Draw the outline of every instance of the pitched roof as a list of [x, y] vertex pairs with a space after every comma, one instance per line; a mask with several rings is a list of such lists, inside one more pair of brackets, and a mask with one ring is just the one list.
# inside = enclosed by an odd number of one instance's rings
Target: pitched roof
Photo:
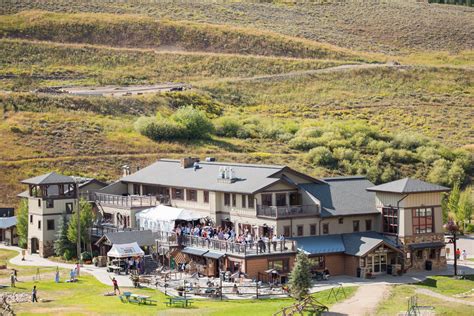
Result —
[[[137, 242], [139, 246], [153, 246], [155, 243], [155, 239], [151, 230], [141, 230], [139, 231], [124, 231], [108, 233], [104, 234], [96, 243], [97, 244], [104, 242], [111, 245], [116, 244], [125, 244], [130, 243]], [[108, 242], [105, 241], [108, 240]]]
[[367, 191], [375, 192], [379, 192], [402, 193], [400, 194], [409, 193], [434, 192], [443, 192], [451, 190], [446, 187], [439, 185], [430, 183], [416, 179], [408, 178], [402, 179], [371, 187], [367, 188]]
[[75, 182], [73, 178], [71, 177], [62, 175], [55, 172], [52, 172], [45, 174], [31, 178], [21, 181], [22, 183], [29, 184], [38, 185], [59, 184], [73, 183]]
[[374, 185], [363, 176], [353, 176], [348, 177], [324, 178], [325, 183], [320, 183], [300, 184], [299, 187], [318, 199], [321, 203], [321, 217], [343, 216], [378, 213], [375, 204], [375, 193], [369, 192], [365, 189]]
[[371, 231], [365, 232], [342, 234], [326, 235], [306, 237], [290, 238], [296, 241], [297, 245], [297, 249], [311, 255], [318, 255], [336, 253], [342, 253], [355, 256], [362, 256], [370, 252], [375, 248], [382, 244], [397, 250], [398, 246], [393, 241], [379, 233]]
[[[161, 159], [153, 164], [134, 173], [120, 179], [120, 181], [127, 182], [132, 182], [177, 187], [183, 187], [216, 191], [242, 193], [251, 194], [276, 183], [285, 180], [275, 175], [281, 171], [288, 172], [293, 171], [287, 167], [276, 165], [266, 165], [244, 164], [220, 162], [199, 162], [199, 167], [196, 171], [194, 168], [182, 168], [179, 160]], [[219, 171], [220, 167], [231, 167], [233, 170], [237, 179], [235, 182], [229, 183], [218, 181]]]

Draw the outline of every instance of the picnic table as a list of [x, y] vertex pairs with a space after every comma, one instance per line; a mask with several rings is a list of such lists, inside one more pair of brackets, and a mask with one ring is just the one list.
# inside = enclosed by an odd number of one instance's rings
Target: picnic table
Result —
[[182, 297], [168, 297], [169, 301], [164, 303], [168, 306], [172, 306], [179, 305], [184, 308], [190, 307], [193, 301], [190, 299]]
[[119, 275], [120, 273], [123, 269], [122, 267], [114, 265], [111, 265], [107, 266], [107, 268], [110, 272], [110, 270], [114, 272], [114, 273]]
[[151, 297], [150, 296], [138, 294], [134, 294], [130, 292], [124, 292], [124, 294], [120, 296], [120, 298], [125, 304], [125, 302], [132, 303], [137, 303], [138, 305], [142, 304], [144, 305], [156, 303], [158, 301], [151, 299]]

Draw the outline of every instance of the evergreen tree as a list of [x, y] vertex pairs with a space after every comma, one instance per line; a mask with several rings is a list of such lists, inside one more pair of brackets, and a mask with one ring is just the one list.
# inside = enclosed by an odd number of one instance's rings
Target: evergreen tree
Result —
[[27, 248], [28, 242], [28, 203], [27, 199], [22, 199], [19, 206], [17, 213], [17, 226], [16, 224], [17, 233], [19, 237], [18, 243], [20, 248]]
[[[92, 205], [87, 201], [81, 198], [80, 202], [80, 230], [81, 234], [80, 238], [81, 243], [88, 245], [90, 244], [90, 239], [89, 228], [91, 228], [94, 220], [94, 214], [92, 210]], [[76, 244], [77, 242], [77, 226], [78, 228], [77, 219], [77, 209], [75, 209], [69, 221], [67, 232], [67, 237], [70, 242]]]
[[70, 250], [68, 251], [73, 252], [75, 251], [74, 244], [72, 244], [69, 240], [67, 235], [68, 231], [68, 221], [66, 215], [63, 215], [59, 225], [59, 228], [56, 234], [56, 239], [54, 243], [54, 250], [56, 255], [59, 256], [64, 256], [66, 250]]
[[311, 271], [310, 271], [312, 263], [311, 261], [305, 253], [299, 252], [296, 257], [295, 265], [290, 275], [290, 291], [293, 297], [299, 300], [303, 299], [309, 292], [311, 285]]

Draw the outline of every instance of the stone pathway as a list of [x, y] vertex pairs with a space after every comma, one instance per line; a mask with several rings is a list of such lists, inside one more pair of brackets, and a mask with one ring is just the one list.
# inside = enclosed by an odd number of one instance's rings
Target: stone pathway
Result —
[[376, 308], [381, 300], [388, 295], [390, 286], [386, 284], [375, 284], [373, 285], [366, 285], [360, 286], [354, 295], [350, 298], [335, 304], [331, 307], [329, 312], [326, 312], [322, 315], [347, 315], [356, 316], [375, 315]]
[[[50, 267], [57, 267], [71, 270], [76, 266], [73, 264], [61, 263], [52, 261], [45, 258], [43, 258], [36, 254], [30, 255], [27, 254], [24, 261], [22, 261], [21, 251], [22, 249], [18, 247], [10, 246], [0, 245], [0, 249], [14, 250], [20, 253], [15, 257], [10, 260], [10, 264], [11, 263], [18, 266], [27, 266]], [[90, 265], [83, 265], [80, 270], [80, 273], [88, 273], [94, 276], [98, 280], [102, 283], [108, 285], [112, 286], [111, 278], [114, 277], [116, 278], [120, 287], [132, 287], [133, 284], [129, 277], [125, 275], [116, 275], [112, 273], [107, 272], [105, 268], [101, 268]]]
[[474, 306], [474, 302], [470, 301], [468, 301], [452, 297], [437, 293], [428, 289], [420, 288], [416, 288], [416, 293], [430, 296], [445, 301], [467, 305]]

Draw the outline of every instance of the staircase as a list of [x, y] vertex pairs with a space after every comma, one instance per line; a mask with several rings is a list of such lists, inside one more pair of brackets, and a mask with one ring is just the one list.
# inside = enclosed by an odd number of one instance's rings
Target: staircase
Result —
[[145, 255], [144, 258], [144, 262], [145, 274], [150, 274], [155, 271], [158, 267], [158, 263], [157, 261], [153, 259], [152, 255]]

